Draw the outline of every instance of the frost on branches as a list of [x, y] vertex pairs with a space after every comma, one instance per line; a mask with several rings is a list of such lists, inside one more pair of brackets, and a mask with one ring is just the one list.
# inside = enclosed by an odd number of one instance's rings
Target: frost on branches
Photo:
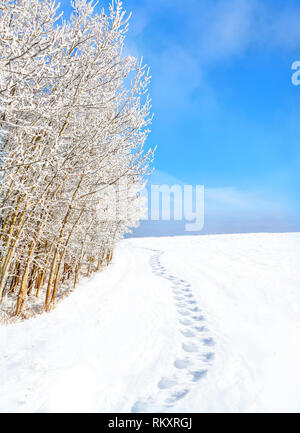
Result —
[[68, 21], [64, 20], [54, 0], [0, 0], [0, 224], [0, 297], [2, 316], [25, 315], [33, 309], [50, 309], [56, 298], [76, 285], [82, 275], [89, 275], [111, 261], [115, 244], [129, 228], [137, 225], [142, 213], [141, 190], [153, 159], [153, 151], [145, 148], [145, 141], [149, 132], [148, 127], [151, 122], [151, 108], [147, 90], [149, 78], [147, 69], [133, 57], [122, 55], [128, 23], [120, 1], [113, 1], [108, 14], [103, 10], [97, 14], [92, 3], [85, 0], [72, 0], [73, 13]]

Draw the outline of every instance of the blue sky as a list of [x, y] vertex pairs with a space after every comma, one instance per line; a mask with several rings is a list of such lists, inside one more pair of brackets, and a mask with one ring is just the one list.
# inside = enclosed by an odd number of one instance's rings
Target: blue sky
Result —
[[[300, 229], [300, 174], [300, 87], [291, 85], [292, 63], [300, 58], [300, 1], [294, 0], [124, 0], [124, 7], [132, 15], [126, 50], [137, 57], [143, 56], [145, 61], [151, 68], [152, 79], [151, 92], [155, 117], [149, 142], [158, 146], [155, 163], [157, 171], [155, 180], [162, 183], [167, 179], [173, 179], [186, 184], [203, 184], [207, 191], [207, 222], [212, 224], [208, 232], [249, 231], [295, 231]], [[102, 5], [106, 7], [109, 2], [103, 0]], [[64, 7], [69, 1], [62, 1]]]

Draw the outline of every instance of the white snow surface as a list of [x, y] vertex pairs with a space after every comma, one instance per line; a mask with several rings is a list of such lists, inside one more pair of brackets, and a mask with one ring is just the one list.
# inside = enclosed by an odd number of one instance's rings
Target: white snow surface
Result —
[[84, 280], [72, 294], [61, 302], [54, 311], [23, 322], [0, 327], [0, 412], [274, 412], [300, 412], [300, 234], [255, 234], [135, 239], [120, 241], [112, 266], [88, 280]]

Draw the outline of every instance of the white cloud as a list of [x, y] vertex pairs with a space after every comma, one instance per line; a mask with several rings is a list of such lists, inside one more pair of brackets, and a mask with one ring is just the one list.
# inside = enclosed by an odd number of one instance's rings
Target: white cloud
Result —
[[[213, 216], [217, 215], [218, 217], [225, 216], [249, 216], [264, 217], [268, 215], [273, 215], [278, 217], [290, 214], [288, 202], [278, 198], [274, 195], [274, 199], [271, 199], [269, 193], [262, 190], [243, 190], [237, 187], [225, 187], [211, 188], [205, 186], [205, 211], [206, 215]], [[169, 185], [167, 186], [179, 185], [183, 191], [184, 182], [173, 176], [161, 171], [156, 170], [150, 178], [148, 189], [152, 185]]]
[[181, 47], [177, 47], [173, 45], [169, 45], [158, 57], [154, 57], [151, 62], [152, 66], [155, 66], [160, 72], [154, 86], [153, 97], [159, 97], [161, 109], [164, 105], [164, 101], [167, 106], [173, 105], [173, 109], [178, 105], [181, 110], [186, 108], [186, 104], [188, 103], [191, 96], [195, 90], [202, 86], [203, 82], [201, 67], [196, 57], [192, 55]]
[[256, 191], [252, 190], [246, 191], [237, 188], [231, 187], [229, 188], [210, 188], [206, 189], [206, 207], [209, 214], [239, 215], [249, 216], [251, 215], [259, 216], [272, 215], [280, 216], [288, 213], [287, 204], [275, 199], [271, 200], [263, 191]]
[[[166, 22], [172, 21], [175, 15], [179, 18], [178, 29], [184, 40], [178, 43], [177, 49], [183, 49], [191, 56], [197, 56], [202, 63], [222, 61], [223, 58], [242, 54], [251, 46], [263, 47], [263, 49], [271, 49], [275, 48], [292, 49], [300, 47], [300, 6], [292, 8], [285, 6], [274, 7], [273, 1], [245, 0], [200, 0], [191, 0], [187, 2], [180, 0], [165, 0], [161, 2], [144, 0], [133, 12], [132, 23], [132, 37], [142, 33], [146, 27], [154, 25], [157, 17], [165, 18]], [[165, 55], [164, 48], [160, 52], [156, 49], [155, 56]], [[162, 27], [162, 38], [165, 33]]]
[[255, 13], [257, 5], [255, 1], [234, 0], [230, 1], [220, 1], [213, 7], [208, 8], [204, 13], [204, 18], [201, 23], [202, 27], [198, 35], [199, 37], [200, 54], [206, 61], [219, 60], [225, 57], [240, 54], [248, 45], [251, 39], [255, 17]]

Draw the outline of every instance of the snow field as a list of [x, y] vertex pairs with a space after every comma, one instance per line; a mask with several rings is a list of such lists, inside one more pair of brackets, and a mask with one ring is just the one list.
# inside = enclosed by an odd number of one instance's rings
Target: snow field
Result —
[[300, 412], [300, 377], [298, 373], [300, 358], [300, 234], [251, 234], [164, 238], [134, 239], [122, 241], [117, 249], [113, 264], [103, 272], [84, 282], [52, 312], [23, 322], [0, 327], [0, 411], [21, 412], [137, 412], [141, 411], [178, 412]]

